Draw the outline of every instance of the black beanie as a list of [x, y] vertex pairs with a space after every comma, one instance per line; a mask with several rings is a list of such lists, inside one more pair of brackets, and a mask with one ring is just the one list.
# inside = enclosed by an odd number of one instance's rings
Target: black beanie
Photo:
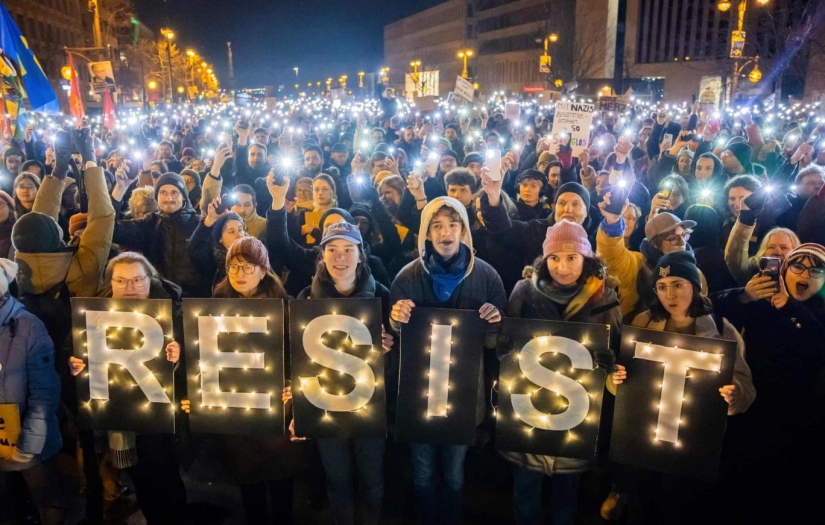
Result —
[[458, 160], [458, 155], [454, 150], [450, 149], [448, 149], [441, 153], [441, 158], [443, 158], [447, 156], [450, 156]]
[[244, 221], [240, 215], [232, 211], [228, 211], [219, 217], [215, 222], [212, 227], [211, 235], [214, 242], [220, 242], [224, 227], [229, 220], [235, 220], [244, 225]]
[[348, 150], [346, 146], [342, 143], [337, 143], [332, 146], [331, 152], [334, 153], [348, 153]]
[[356, 224], [354, 219], [352, 215], [347, 211], [341, 208], [329, 208], [321, 217], [319, 222], [320, 230], [325, 232], [325, 222], [328, 216], [333, 214], [337, 214], [342, 216], [345, 220], [347, 222], [351, 224]]
[[11, 238], [15, 250], [22, 253], [50, 253], [58, 251], [62, 245], [62, 232], [56, 221], [51, 217], [40, 212], [32, 211], [18, 218], [12, 229]]
[[731, 152], [737, 159], [744, 169], [750, 173], [752, 173], [752, 166], [751, 162], [753, 150], [751, 146], [744, 142], [729, 142], [725, 149]]
[[466, 168], [470, 163], [475, 162], [482, 164], [484, 161], [484, 157], [480, 153], [476, 152], [471, 152], [465, 155], [464, 159], [462, 163], [462, 167]]
[[679, 277], [687, 280], [693, 284], [698, 288], [702, 287], [700, 273], [696, 261], [692, 253], [687, 251], [677, 251], [666, 254], [659, 259], [653, 271], [654, 278], [658, 281], [660, 278], [669, 277]]
[[567, 182], [559, 187], [555, 195], [554, 204], [558, 201], [559, 196], [564, 193], [575, 193], [581, 197], [585, 205], [585, 209], [589, 214], [589, 209], [591, 205], [590, 194], [581, 184], [574, 182]]
[[155, 185], [155, 199], [159, 201], [159, 192], [162, 186], [167, 185], [172, 185], [178, 188], [184, 196], [185, 203], [189, 201], [189, 196], [184, 179], [179, 175], [172, 172], [168, 172], [159, 177]]
[[547, 185], [548, 181], [544, 173], [537, 170], [527, 169], [522, 172], [518, 176], [515, 181], [516, 185], [520, 184], [523, 180], [528, 179], [532, 179], [540, 181], [543, 185]]

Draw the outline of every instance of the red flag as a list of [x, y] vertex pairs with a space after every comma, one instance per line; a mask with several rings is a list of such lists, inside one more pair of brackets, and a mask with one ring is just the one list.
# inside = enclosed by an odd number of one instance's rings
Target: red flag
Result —
[[73, 57], [71, 53], [69, 53], [69, 65], [71, 73], [71, 87], [69, 101], [70, 112], [79, 123], [85, 115], [82, 99], [81, 97], [79, 83], [74, 66]]
[[115, 112], [111, 93], [111, 89], [107, 86], [104, 93], [103, 108], [103, 119], [102, 124], [110, 131], [114, 131], [115, 125]]

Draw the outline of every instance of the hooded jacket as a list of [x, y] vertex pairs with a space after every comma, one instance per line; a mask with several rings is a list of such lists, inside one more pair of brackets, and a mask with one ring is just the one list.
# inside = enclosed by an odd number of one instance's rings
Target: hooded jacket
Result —
[[0, 459], [0, 470], [5, 471], [23, 470], [52, 456], [61, 448], [62, 442], [56, 410], [60, 401], [60, 380], [54, 364], [55, 353], [53, 343], [42, 322], [26, 310], [21, 303], [12, 297], [8, 297], [0, 307], [0, 363], [2, 367], [2, 376], [0, 392], [0, 404], [18, 404], [20, 417], [20, 432], [15, 446], [23, 453], [35, 454], [30, 462], [23, 463]]
[[[108, 194], [102, 167], [86, 168], [84, 177], [88, 204], [87, 226], [77, 246], [50, 253], [16, 253], [15, 260], [20, 266], [17, 281], [21, 291], [29, 294], [40, 295], [64, 282], [72, 296], [85, 297], [97, 296], [100, 278], [104, 270], [110, 251], [115, 220], [115, 212]], [[63, 193], [64, 181], [51, 176], [43, 177], [32, 211], [43, 213], [51, 217], [57, 222]]]
[[[518, 282], [507, 304], [507, 316], [512, 317], [600, 324], [610, 325], [610, 347], [617, 348], [621, 326], [621, 313], [617, 296], [614, 290], [606, 285], [606, 281], [593, 276], [589, 277], [577, 295], [566, 305], [556, 304], [539, 290], [537, 274]], [[500, 451], [501, 456], [510, 462], [528, 469], [538, 471], [546, 475], [578, 473], [587, 470], [590, 462], [587, 460], [508, 451]]]
[[[692, 204], [699, 203], [708, 204], [707, 197], [702, 199], [702, 190], [709, 190], [712, 201], [712, 205], [723, 218], [727, 212], [727, 196], [724, 191], [724, 188], [727, 178], [723, 171], [722, 163], [716, 155], [710, 152], [694, 156], [690, 176], [686, 178], [688, 185], [689, 193], [689, 197], [688, 201]], [[696, 177], [696, 168], [697, 164], [700, 159], [712, 159], [714, 166], [711, 177], [700, 183]]]
[[[479, 310], [482, 305], [489, 303], [503, 311], [506, 301], [506, 295], [501, 279], [495, 270], [486, 262], [474, 256], [472, 240], [466, 208], [458, 201], [449, 197], [440, 197], [430, 202], [422, 212], [418, 241], [419, 257], [405, 266], [396, 277], [390, 290], [390, 306], [403, 299], [412, 300], [416, 307], [422, 307]], [[430, 223], [435, 213], [444, 204], [456, 210], [462, 220], [463, 228], [461, 242], [469, 248], [469, 260], [462, 280], [454, 290], [447, 301], [440, 301], [434, 292], [433, 281], [425, 262], [425, 246]], [[484, 372], [482, 365], [479, 375], [479, 391], [475, 422], [480, 425], [485, 415]], [[495, 348], [497, 339], [497, 329], [495, 325], [488, 324], [485, 340], [484, 348]], [[401, 324], [391, 319], [392, 328], [399, 334]]]
[[114, 229], [113, 242], [143, 253], [156, 268], [163, 277], [177, 284], [182, 288], [185, 297], [208, 297], [210, 289], [208, 276], [204, 276], [191, 261], [187, 249], [187, 244], [199, 222], [199, 215], [192, 207], [184, 184], [181, 192], [183, 196], [183, 205], [181, 209], [169, 215], [159, 211], [150, 213], [137, 220], [118, 220]]

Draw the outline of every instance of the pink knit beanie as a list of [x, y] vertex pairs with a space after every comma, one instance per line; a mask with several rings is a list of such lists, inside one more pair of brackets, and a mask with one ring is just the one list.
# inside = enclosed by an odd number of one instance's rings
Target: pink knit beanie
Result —
[[593, 257], [593, 251], [586, 232], [582, 226], [576, 223], [563, 219], [548, 229], [545, 239], [542, 246], [544, 259], [553, 253], [562, 252], [571, 252], [578, 253], [587, 257]]

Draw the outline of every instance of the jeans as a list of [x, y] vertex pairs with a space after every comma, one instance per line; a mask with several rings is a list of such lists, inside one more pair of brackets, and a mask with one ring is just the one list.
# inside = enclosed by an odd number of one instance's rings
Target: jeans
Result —
[[364, 525], [375, 525], [379, 524], [384, 493], [383, 460], [386, 443], [385, 438], [360, 438], [354, 439], [320, 438], [316, 441], [326, 477], [328, 497], [335, 525], [355, 525], [355, 504], [353, 474], [353, 461], [357, 470], [359, 491], [361, 503], [360, 507], [361, 521]]
[[[411, 443], [414, 489], [419, 523], [430, 525], [438, 523], [445, 525], [459, 524], [461, 516], [461, 498], [464, 479], [464, 463], [468, 447], [464, 445], [454, 445]], [[437, 477], [438, 462], [440, 458], [441, 475]], [[439, 492], [438, 487], [439, 481], [441, 486]]]
[[[543, 525], [542, 485], [545, 475], [541, 472], [514, 465], [513, 470], [514, 481], [513, 502], [516, 521], [519, 525]], [[576, 511], [580, 474], [556, 474], [551, 477], [551, 497], [553, 525], [572, 525]]]
[[[286, 478], [277, 480], [264, 481], [248, 484], [241, 484], [240, 489], [247, 525], [268, 525], [273, 522], [282, 525], [293, 525], [293, 478]], [[269, 504], [267, 504], [267, 496], [269, 496]]]

